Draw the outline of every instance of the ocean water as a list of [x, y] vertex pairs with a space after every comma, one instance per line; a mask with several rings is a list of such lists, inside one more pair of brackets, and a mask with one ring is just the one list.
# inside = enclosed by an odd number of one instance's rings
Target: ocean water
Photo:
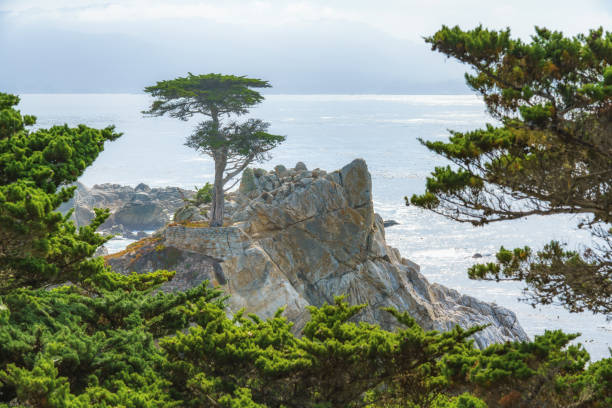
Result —
[[[577, 219], [569, 216], [535, 217], [479, 227], [454, 222], [429, 212], [404, 205], [404, 197], [423, 191], [426, 177], [435, 166], [447, 164], [445, 160], [431, 153], [416, 139], [445, 140], [448, 129], [465, 130], [477, 128], [491, 121], [482, 102], [472, 95], [267, 95], [265, 101], [251, 112], [250, 117], [258, 117], [271, 123], [271, 132], [287, 136], [286, 142], [272, 153], [272, 159], [259, 166], [270, 170], [279, 163], [292, 167], [301, 160], [311, 169], [335, 170], [356, 158], [365, 158], [372, 176], [375, 209], [383, 218], [397, 220], [401, 224], [387, 229], [387, 241], [400, 250], [403, 256], [420, 264], [422, 273], [430, 280], [484, 300], [502, 305], [514, 311], [525, 330], [532, 337], [550, 328], [582, 333], [580, 339], [595, 360], [609, 356], [608, 348], [612, 346], [612, 322], [589, 313], [571, 314], [558, 306], [533, 307], [519, 301], [523, 285], [507, 281], [502, 283], [470, 281], [465, 270], [476, 261], [487, 262], [501, 245], [511, 248], [526, 245], [538, 248], [553, 238], [574, 246], [589, 242], [589, 235], [575, 229]], [[88, 186], [106, 182], [134, 185], [143, 182], [153, 186], [178, 186], [188, 188], [202, 185], [213, 178], [212, 160], [182, 145], [197, 120], [185, 122], [169, 118], [144, 118], [140, 112], [148, 107], [149, 96], [128, 94], [22, 94], [21, 112], [38, 116], [38, 127], [67, 123], [71, 125], [83, 123], [93, 127], [102, 127], [114, 124], [124, 137], [107, 145], [106, 149], [79, 180]], [[111, 243], [111, 250], [118, 250], [131, 241], [124, 240]], [[478, 260], [471, 258], [476, 252], [485, 256]]]

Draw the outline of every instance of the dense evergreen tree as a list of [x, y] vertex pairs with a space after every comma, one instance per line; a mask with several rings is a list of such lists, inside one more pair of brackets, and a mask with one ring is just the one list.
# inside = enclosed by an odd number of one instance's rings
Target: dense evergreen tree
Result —
[[465, 75], [468, 85], [482, 96], [489, 112], [501, 125], [467, 132], [452, 132], [448, 142], [423, 142], [428, 148], [453, 162], [457, 167], [437, 167], [428, 180], [425, 194], [412, 196], [411, 203], [462, 222], [469, 222], [477, 226], [498, 221], [515, 219], [531, 215], [576, 214], [580, 216], [580, 227], [591, 231], [594, 244], [576, 252], [555, 241], [536, 251], [529, 248], [501, 249], [497, 255], [498, 262], [474, 266], [468, 271], [471, 278], [480, 279], [525, 281], [528, 297], [533, 304], [559, 302], [572, 312], [588, 310], [598, 313], [612, 314], [612, 33], [600, 29], [570, 38], [538, 27], [530, 43], [511, 38], [509, 30], [493, 31], [478, 27], [471, 31], [445, 27], [426, 40], [435, 50], [469, 65], [474, 73]]
[[180, 77], [172, 80], [160, 81], [156, 85], [144, 88], [146, 92], [156, 98], [149, 109], [145, 114], [156, 116], [168, 115], [185, 121], [195, 115], [206, 115], [210, 120], [199, 123], [194, 132], [186, 141], [186, 145], [212, 157], [215, 163], [215, 175], [213, 187], [213, 202], [210, 226], [222, 226], [224, 214], [224, 194], [226, 185], [254, 161], [261, 161], [267, 158], [267, 153], [285, 140], [284, 136], [275, 135], [267, 133], [269, 124], [258, 119], [250, 119], [242, 123], [232, 121], [222, 124], [223, 116], [239, 116], [247, 113], [248, 109], [264, 100], [263, 96], [251, 88], [266, 88], [271, 86], [267, 81], [250, 78], [217, 74], [196, 75], [190, 74], [186, 77]]
[[385, 331], [376, 326], [348, 321], [362, 306], [350, 306], [338, 299], [336, 304], [310, 309], [312, 317], [300, 339], [291, 334], [291, 324], [278, 314], [270, 320], [239, 314], [232, 319], [227, 317], [218, 291], [207, 289], [205, 282], [201, 287], [175, 294], [150, 296], [149, 291], [136, 290], [122, 283], [93, 297], [84, 296], [73, 287], [44, 291], [16, 291], [4, 297], [0, 320], [0, 400], [36, 407], [85, 407], [89, 406], [186, 407], [418, 407], [607, 407], [612, 401], [612, 366], [608, 358], [584, 368], [589, 356], [580, 346], [566, 346], [573, 337], [549, 331], [532, 343], [510, 343], [477, 350], [466, 338], [477, 329], [442, 333], [424, 331], [408, 316], [390, 310], [406, 327], [396, 332]]
[[55, 126], [49, 129], [28, 130], [35, 122], [35, 116], [23, 115], [14, 108], [20, 102], [17, 96], [0, 93], [0, 294], [16, 288], [25, 287], [37, 288], [68, 281], [79, 281], [102, 270], [101, 259], [90, 259], [96, 248], [107, 240], [94, 232], [109, 214], [99, 209], [90, 226], [77, 229], [68, 219], [70, 215], [62, 216], [56, 209], [72, 197], [75, 187], [68, 187], [69, 183], [74, 182], [95, 159], [103, 149], [104, 142], [114, 140], [121, 135], [111, 127], [101, 130], [93, 129], [82, 125], [75, 128], [64, 126]]

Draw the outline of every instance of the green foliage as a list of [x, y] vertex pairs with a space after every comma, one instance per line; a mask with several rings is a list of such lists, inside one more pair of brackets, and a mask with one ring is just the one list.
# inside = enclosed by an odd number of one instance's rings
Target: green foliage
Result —
[[567, 346], [575, 336], [549, 331], [531, 343], [509, 343], [491, 346], [480, 352], [467, 338], [480, 328], [467, 331], [457, 328], [449, 332], [424, 331], [407, 314], [388, 309], [403, 326], [396, 332], [385, 331], [374, 325], [350, 322], [364, 305], [350, 306], [338, 297], [335, 304], [309, 308], [311, 318], [298, 338], [291, 331], [292, 325], [282, 315], [282, 310], [268, 320], [240, 313], [231, 318], [226, 316], [223, 297], [205, 284], [185, 292], [151, 295], [152, 285], [143, 290], [102, 290], [95, 296], [85, 295], [75, 286], [50, 290], [16, 290], [2, 297], [0, 336], [0, 404], [10, 402], [37, 407], [133, 406], [140, 407], [193, 407], [205, 406], [261, 408], [266, 407], [441, 407], [507, 407], [506, 403], [520, 397], [521, 406], [565, 407], [577, 402], [583, 407], [600, 407], [611, 398], [612, 360], [602, 360], [584, 369], [589, 355], [579, 346]]
[[[165, 357], [156, 344], [157, 339], [184, 328], [193, 320], [188, 308], [194, 304], [207, 302], [220, 308], [219, 293], [203, 285], [185, 292], [151, 296], [150, 291], [154, 286], [145, 284], [148, 275], [139, 275], [141, 283], [136, 285], [147, 290], [102, 290], [95, 296], [85, 295], [76, 286], [59, 288], [50, 291], [15, 290], [1, 298], [5, 309], [4, 323], [0, 327], [0, 401], [7, 402], [15, 398], [22, 403], [37, 407], [69, 407], [108, 406], [161, 407], [181, 406], [179, 401], [173, 401], [168, 393], [169, 381], [164, 378], [160, 369]], [[137, 276], [126, 279], [134, 284]]]
[[56, 211], [60, 204], [69, 200], [74, 192], [74, 187], [65, 187], [69, 183], [74, 182], [102, 151], [104, 142], [114, 140], [120, 136], [112, 127], [101, 130], [94, 129], [81, 125], [72, 129], [65, 125], [31, 131], [25, 128], [36, 123], [33, 116], [23, 116], [14, 107], [19, 101], [19, 97], [0, 93], [0, 294], [15, 288], [26, 286], [35, 288], [67, 281], [78, 281], [104, 270], [101, 260], [90, 259], [97, 247], [107, 240], [94, 232], [108, 216], [108, 211], [96, 210], [96, 215], [90, 226], [78, 229], [64, 216]]
[[241, 312], [230, 320], [222, 310], [208, 307], [200, 312], [196, 325], [187, 332], [161, 341], [161, 347], [167, 351], [169, 363], [166, 370], [174, 380], [174, 390], [181, 393], [190, 406], [202, 406], [212, 402], [224, 406], [221, 401], [239, 394], [244, 398], [243, 390], [248, 389], [251, 402], [268, 407], [314, 407], [359, 406], [370, 403], [400, 404], [427, 407], [448, 387], [439, 360], [444, 354], [472, 348], [467, 338], [480, 328], [467, 331], [456, 329], [447, 333], [425, 332], [408, 316], [389, 309], [406, 327], [396, 332], [388, 332], [374, 325], [349, 322], [365, 305], [350, 306], [338, 297], [335, 304], [309, 308], [311, 319], [304, 327], [301, 338], [296, 338], [291, 332], [292, 324], [281, 316], [282, 309], [273, 318], [263, 321], [253, 314], [245, 318]]
[[432, 408], [487, 408], [487, 405], [481, 400], [467, 393], [465, 393], [455, 397], [450, 398], [446, 396], [440, 396], [433, 402]]
[[201, 152], [213, 155], [216, 150], [223, 149], [229, 158], [234, 157], [251, 157], [251, 161], [256, 160], [262, 161], [265, 157], [263, 155], [270, 150], [276, 147], [285, 140], [285, 136], [274, 135], [267, 133], [270, 124], [257, 119], [250, 119], [243, 123], [232, 122], [227, 125], [220, 127], [213, 121], [206, 121], [199, 124], [194, 133], [187, 138], [185, 145]]
[[160, 116], [167, 114], [172, 117], [185, 120], [196, 114], [201, 114], [212, 117], [224, 114], [234, 114], [238, 115], [247, 113], [249, 107], [259, 103], [263, 100], [261, 94], [251, 88], [268, 88], [272, 86], [267, 81], [241, 76], [214, 74], [195, 75], [188, 73], [187, 77], [181, 77], [171, 80], [159, 81], [156, 85], [147, 87], [143, 90], [155, 98], [149, 110], [142, 112], [149, 115]]
[[[604, 394], [595, 395], [591, 393], [592, 382], [589, 386], [567, 392], [572, 387], [559, 388], [559, 382], [573, 382], [585, 375], [585, 365], [590, 357], [580, 345], [569, 345], [570, 341], [575, 339], [578, 335], [568, 335], [558, 331], [546, 331], [544, 335], [535, 337], [534, 342], [510, 343], [493, 345], [482, 351], [471, 350], [463, 354], [444, 357], [445, 373], [456, 384], [466, 383], [475, 387], [471, 390], [491, 406], [503, 405], [516, 406], [545, 406], [549, 404], [560, 406], [581, 401], [586, 404], [599, 402]], [[611, 363], [609, 359], [603, 364], [609, 366]]]
[[502, 247], [496, 255], [497, 263], [477, 264], [468, 269], [468, 276], [473, 279], [493, 279], [497, 281], [520, 279], [529, 285], [539, 303], [548, 304], [558, 301], [575, 311], [581, 310], [588, 304], [590, 310], [606, 312], [610, 307], [609, 303], [610, 283], [606, 276], [598, 273], [600, 266], [594, 262], [586, 262], [577, 251], [567, 251], [558, 241], [552, 241], [540, 250], [535, 252], [529, 247], [517, 248], [511, 251]]
[[582, 214], [579, 227], [590, 229], [595, 244], [580, 253], [567, 250], [554, 241], [535, 254], [529, 249], [523, 252], [525, 259], [519, 259], [518, 252], [511, 256], [504, 248], [498, 253], [498, 264], [478, 265], [469, 270], [470, 277], [480, 279], [525, 281], [527, 298], [532, 304], [557, 302], [574, 312], [589, 310], [598, 313], [612, 313], [612, 238], [610, 226], [612, 222], [612, 191], [609, 186], [612, 175], [612, 33], [600, 29], [570, 38], [539, 27], [529, 43], [510, 37], [510, 30], [492, 31], [479, 27], [468, 31], [445, 26], [426, 40], [435, 50], [469, 65], [474, 72], [465, 76], [468, 85], [482, 96], [490, 114], [502, 124], [498, 127], [488, 125], [483, 129], [466, 132], [451, 132], [448, 142], [421, 141], [426, 147], [454, 163], [456, 167], [436, 167], [427, 181], [425, 194], [411, 196], [410, 203], [462, 222], [469, 222], [476, 226], [533, 215], [565, 214]]
[[201, 188], [195, 187], [196, 193], [195, 197], [191, 201], [194, 205], [198, 206], [203, 204], [207, 204], [212, 202], [213, 186], [208, 182]]

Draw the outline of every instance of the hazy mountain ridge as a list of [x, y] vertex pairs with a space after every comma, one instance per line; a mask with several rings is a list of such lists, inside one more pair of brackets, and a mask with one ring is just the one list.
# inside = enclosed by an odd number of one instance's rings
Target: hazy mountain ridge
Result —
[[15, 25], [0, 15], [0, 60], [12, 62], [0, 67], [0, 89], [18, 93], [98, 92], [103, 93], [139, 92], [147, 85], [161, 79], [185, 74], [189, 71], [196, 73], [219, 72], [260, 77], [271, 81], [273, 93], [361, 93], [412, 94], [468, 93], [459, 64], [445, 61], [443, 57], [431, 52], [426, 44], [397, 39], [363, 24], [347, 23], [340, 25], [331, 22], [265, 28], [236, 26], [205, 21], [194, 31], [192, 26], [185, 28], [175, 21], [166, 21], [154, 26], [130, 27], [133, 31], [117, 32], [84, 32], [48, 26]]

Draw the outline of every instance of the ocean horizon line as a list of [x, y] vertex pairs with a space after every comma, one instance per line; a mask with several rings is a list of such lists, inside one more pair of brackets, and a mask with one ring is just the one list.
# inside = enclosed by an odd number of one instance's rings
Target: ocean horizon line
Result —
[[[336, 92], [330, 93], [316, 93], [318, 92], [308, 93], [301, 92], [291, 93], [286, 92], [278, 93], [271, 93], [259, 92], [265, 96], [346, 96], [478, 96], [474, 93], [440, 93], [436, 92], [430, 93], [369, 93], [365, 92], [361, 93], [340, 93]], [[144, 92], [74, 92], [70, 91], [60, 92], [29, 92], [7, 91], [3, 93], [10, 93], [20, 95], [144, 95], [142, 96], [148, 95]]]

